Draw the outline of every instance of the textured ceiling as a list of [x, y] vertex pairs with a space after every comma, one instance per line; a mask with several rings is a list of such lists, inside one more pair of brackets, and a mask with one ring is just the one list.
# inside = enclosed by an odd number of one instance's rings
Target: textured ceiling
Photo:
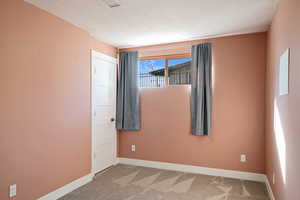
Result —
[[108, 7], [102, 0], [24, 0], [35, 5], [85, 30], [98, 39], [121, 48], [124, 47], [139, 46], [180, 41], [245, 33], [258, 32], [266, 31], [270, 24], [275, 11], [277, 0], [120, 0], [121, 6], [113, 8]]

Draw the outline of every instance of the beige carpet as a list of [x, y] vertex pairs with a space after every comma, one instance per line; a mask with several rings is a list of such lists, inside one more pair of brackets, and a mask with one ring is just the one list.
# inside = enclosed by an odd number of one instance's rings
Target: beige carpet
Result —
[[125, 165], [117, 165], [100, 174], [97, 174], [94, 180], [88, 184], [68, 194], [59, 200], [269, 200], [266, 188], [264, 183], [219, 177], [210, 176], [198, 174], [194, 174], [172, 171]]

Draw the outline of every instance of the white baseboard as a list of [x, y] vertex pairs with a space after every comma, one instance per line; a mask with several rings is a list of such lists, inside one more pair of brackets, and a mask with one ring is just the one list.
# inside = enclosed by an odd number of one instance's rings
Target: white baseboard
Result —
[[267, 189], [269, 194], [270, 200], [275, 200], [274, 194], [273, 194], [271, 186], [269, 181], [266, 175], [265, 177], [265, 181]]
[[140, 166], [147, 167], [163, 169], [167, 170], [180, 171], [192, 173], [204, 174], [206, 175], [219, 176], [238, 179], [248, 180], [261, 182], [265, 182], [266, 179], [264, 174], [245, 172], [240, 171], [228, 170], [212, 168], [203, 167], [188, 165], [179, 164], [162, 162], [151, 161], [134, 159], [124, 158], [118, 158], [119, 162], [119, 163], [124, 164]]
[[55, 200], [61, 197], [86, 184], [89, 182], [93, 180], [94, 175], [91, 173], [76, 180], [50, 193], [49, 193], [42, 197], [37, 200]]

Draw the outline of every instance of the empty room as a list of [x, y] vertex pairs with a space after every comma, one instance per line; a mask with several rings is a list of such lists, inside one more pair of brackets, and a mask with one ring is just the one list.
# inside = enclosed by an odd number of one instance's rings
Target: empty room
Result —
[[297, 78], [300, 72], [300, 0], [87, 0], [0, 0], [0, 200], [300, 200], [300, 133], [300, 82]]

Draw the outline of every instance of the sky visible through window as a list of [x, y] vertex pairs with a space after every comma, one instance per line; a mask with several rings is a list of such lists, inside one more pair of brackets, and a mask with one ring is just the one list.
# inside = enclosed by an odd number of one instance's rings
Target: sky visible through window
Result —
[[140, 74], [147, 73], [148, 73], [152, 71], [164, 68], [164, 60], [160, 59], [161, 60], [147, 60], [139, 61], [139, 72]]
[[[139, 61], [139, 74], [148, 73], [155, 70], [162, 69], [163, 69], [165, 64], [163, 59], [158, 59], [160, 60], [147, 60]], [[186, 62], [191, 61], [191, 58], [185, 58], [181, 59], [175, 59], [169, 60], [169, 65], [167, 66], [171, 67], [178, 64]]]

